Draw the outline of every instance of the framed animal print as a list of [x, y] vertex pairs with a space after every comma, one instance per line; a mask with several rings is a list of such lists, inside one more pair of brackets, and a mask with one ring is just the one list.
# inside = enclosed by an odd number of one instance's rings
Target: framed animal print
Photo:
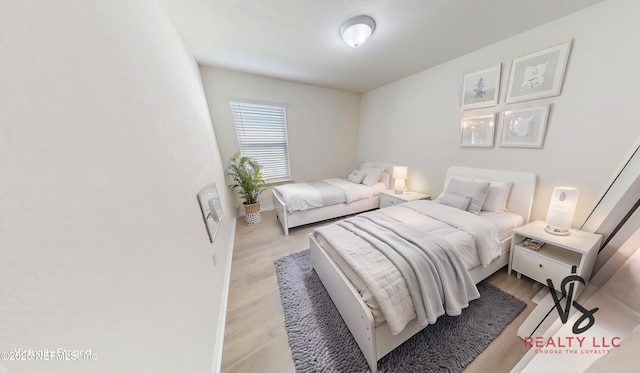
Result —
[[500, 147], [514, 147], [541, 148], [544, 137], [550, 105], [547, 104], [521, 108], [511, 110], [503, 111], [501, 117], [501, 138]]
[[572, 42], [568, 42], [514, 59], [512, 65], [506, 99], [506, 103], [511, 103], [524, 101], [560, 95], [560, 93]]

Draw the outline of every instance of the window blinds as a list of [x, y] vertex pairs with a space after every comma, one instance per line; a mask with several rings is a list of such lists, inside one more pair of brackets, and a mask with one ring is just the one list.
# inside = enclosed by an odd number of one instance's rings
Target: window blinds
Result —
[[231, 106], [236, 132], [239, 149], [242, 155], [255, 159], [261, 165], [264, 181], [276, 181], [290, 178], [288, 146], [286, 122], [286, 110], [284, 106], [278, 106], [232, 101]]

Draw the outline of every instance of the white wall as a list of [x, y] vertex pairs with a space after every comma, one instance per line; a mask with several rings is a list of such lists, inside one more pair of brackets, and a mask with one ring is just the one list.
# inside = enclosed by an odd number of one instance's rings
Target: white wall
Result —
[[[640, 132], [637, 117], [637, 95], [640, 79], [637, 68], [640, 63], [640, 50], [631, 41], [640, 30], [637, 16], [640, 12], [640, 2], [633, 0], [610, 0], [425, 71], [365, 94], [362, 99], [359, 139], [359, 160], [377, 158], [409, 166], [408, 188], [436, 194], [441, 191], [447, 166], [459, 165], [532, 171], [538, 175], [539, 183], [532, 215], [532, 219], [544, 219], [553, 186], [570, 185], [580, 188], [580, 199], [574, 222], [577, 228], [583, 221]], [[497, 145], [490, 149], [460, 148], [460, 100], [463, 74], [492, 66], [498, 63], [503, 64], [499, 105], [485, 110], [465, 111], [465, 115], [475, 113], [492, 113], [507, 109], [545, 103], [552, 103], [543, 149], [504, 148]], [[504, 104], [512, 59], [570, 40], [574, 40], [561, 96], [509, 105]], [[500, 143], [498, 130], [495, 143]]]
[[[160, 9], [151, 1], [59, 1], [13, 0], [0, 5], [0, 283], [0, 352], [17, 349], [92, 350], [96, 361], [0, 361], [0, 372], [208, 372], [219, 365], [228, 273], [235, 226], [234, 216], [225, 216], [215, 244], [210, 244], [196, 198], [197, 192], [211, 181], [224, 186], [221, 157], [217, 148], [198, 68]], [[233, 203], [230, 191], [221, 187], [223, 208], [230, 213]], [[219, 261], [215, 267], [210, 254], [215, 250]]]
[[[234, 126], [229, 103], [231, 99], [238, 98], [282, 104], [286, 105], [291, 177], [294, 181], [299, 182], [335, 177], [345, 177], [356, 166], [359, 111], [360, 107], [360, 95], [358, 94], [242, 73], [202, 66], [201, 73], [215, 131], [219, 140], [220, 150], [224, 160], [228, 160], [238, 149]], [[261, 195], [262, 209], [267, 210], [274, 208], [269, 190]]]

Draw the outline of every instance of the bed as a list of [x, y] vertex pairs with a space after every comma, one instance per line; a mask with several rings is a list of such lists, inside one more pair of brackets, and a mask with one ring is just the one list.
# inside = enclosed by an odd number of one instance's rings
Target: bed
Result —
[[[393, 164], [378, 162], [366, 162], [361, 164], [358, 170], [382, 170], [379, 179], [374, 184], [369, 186], [370, 195], [362, 199], [363, 190], [355, 190], [353, 194], [359, 197], [346, 198], [343, 194], [344, 201], [337, 203], [326, 203], [326, 200], [336, 200], [334, 196], [328, 198], [318, 194], [318, 188], [320, 193], [328, 189], [326, 183], [320, 182], [288, 184], [274, 187], [273, 192], [274, 207], [277, 217], [283, 228], [284, 235], [288, 235], [291, 228], [375, 209], [379, 207], [379, 193], [384, 190], [389, 189], [391, 184], [391, 175]], [[297, 193], [306, 191], [315, 192], [318, 197], [313, 199], [305, 195], [301, 195]], [[332, 187], [339, 187], [341, 179], [334, 178], [326, 180], [333, 184]], [[286, 187], [291, 194], [296, 193], [293, 200], [285, 198]], [[317, 201], [319, 197], [325, 201]], [[360, 183], [366, 180], [362, 178]]]
[[[379, 221], [402, 220], [405, 213], [413, 214], [424, 209], [447, 210], [465, 209], [439, 204], [452, 193], [444, 193], [434, 201], [415, 201], [378, 210], [340, 221], [324, 227], [317, 228], [310, 236], [310, 248], [312, 265], [327, 290], [361, 350], [372, 372], [377, 372], [377, 361], [429, 324], [435, 322], [427, 312], [428, 324], [423, 311], [414, 310], [416, 314], [422, 314], [422, 317], [415, 317], [404, 325], [393, 320], [381, 319], [376, 305], [372, 305], [371, 297], [367, 296], [371, 289], [365, 286], [372, 284], [364, 277], [359, 281], [353, 281], [353, 272], [365, 275], [356, 269], [350, 270], [332, 253], [341, 242], [341, 238], [330, 236], [332, 231], [341, 231], [349, 226], [361, 224], [363, 220]], [[505, 184], [509, 185], [502, 208], [511, 216], [518, 215], [521, 221], [513, 223], [512, 230], [516, 225], [528, 223], [537, 178], [533, 173], [494, 170], [453, 166], [448, 169], [445, 181], [445, 191], [454, 192], [456, 186], [470, 182]], [[460, 262], [456, 268], [456, 274], [460, 265], [466, 267], [460, 273], [464, 272], [462, 285], [469, 298], [459, 299], [458, 312], [465, 308], [465, 301], [474, 299], [475, 284], [487, 277], [508, 263], [511, 233], [506, 232], [498, 233], [496, 228], [497, 241], [493, 257], [483, 258], [477, 266], [469, 268], [471, 260], [455, 259]], [[433, 225], [442, 228], [439, 221], [424, 224]], [[392, 229], [403, 230], [402, 226], [397, 227], [394, 222]], [[478, 215], [473, 219], [481, 219], [482, 212], [478, 211]], [[474, 215], [464, 211], [454, 214]], [[459, 235], [449, 229], [446, 234]], [[437, 242], [442, 240], [429, 233]], [[392, 215], [393, 219], [388, 216], [379, 216], [374, 214]], [[467, 285], [472, 280], [473, 290]], [[420, 221], [414, 225], [424, 225]], [[373, 269], [367, 272], [380, 272]], [[493, 215], [501, 215], [496, 211]], [[448, 314], [450, 307], [446, 305]], [[344, 237], [350, 237], [346, 232]], [[407, 280], [407, 286], [412, 282]], [[452, 314], [457, 311], [452, 308]]]

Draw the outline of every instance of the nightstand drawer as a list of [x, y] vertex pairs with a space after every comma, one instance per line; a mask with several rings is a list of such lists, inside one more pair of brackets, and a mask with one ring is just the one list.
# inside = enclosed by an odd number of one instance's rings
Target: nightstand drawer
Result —
[[407, 201], [399, 199], [383, 194], [381, 195], [380, 204], [380, 208], [382, 208], [391, 206], [407, 202]]
[[[547, 279], [552, 279], [555, 288], [559, 290], [562, 280], [567, 276], [571, 274], [571, 265], [553, 260], [548, 257], [541, 255], [540, 253], [524, 247], [517, 245], [514, 248], [512, 269], [517, 272], [525, 275], [543, 284], [547, 285]], [[543, 248], [541, 252], [545, 250]]]
[[379, 207], [383, 208], [396, 205], [407, 202], [423, 199], [430, 200], [430, 196], [427, 194], [411, 191], [400, 194], [395, 194], [394, 190], [389, 190], [380, 193], [380, 198]]

